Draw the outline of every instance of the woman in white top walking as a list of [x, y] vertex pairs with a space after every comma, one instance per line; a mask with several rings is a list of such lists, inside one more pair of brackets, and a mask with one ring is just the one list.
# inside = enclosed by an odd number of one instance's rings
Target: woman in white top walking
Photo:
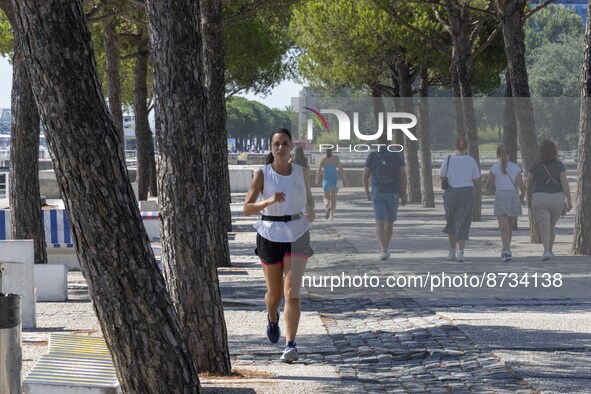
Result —
[[298, 355], [295, 340], [301, 314], [300, 289], [308, 258], [314, 254], [309, 244], [310, 238], [309, 232], [310, 224], [314, 219], [314, 203], [309, 183], [310, 174], [309, 169], [289, 162], [292, 145], [291, 133], [285, 129], [277, 129], [270, 136], [271, 152], [267, 158], [267, 164], [255, 173], [244, 202], [243, 212], [246, 217], [261, 212], [261, 219], [254, 224], [257, 231], [257, 247], [255, 251], [261, 261], [267, 288], [265, 299], [267, 310], [267, 336], [271, 343], [277, 343], [280, 336], [278, 308], [282, 298], [285, 297], [284, 314], [286, 323], [286, 346], [280, 360], [289, 363], [298, 360]]
[[524, 200], [526, 188], [520, 167], [515, 163], [508, 161], [508, 156], [507, 149], [503, 144], [497, 148], [497, 157], [500, 162], [495, 164], [490, 168], [485, 189], [490, 191], [494, 183], [495, 191], [494, 214], [497, 216], [502, 243], [501, 260], [505, 262], [512, 260], [511, 244], [512, 236], [512, 228], [517, 216], [522, 215], [522, 204]]
[[480, 178], [480, 171], [475, 159], [467, 154], [468, 146], [467, 140], [463, 137], [457, 139], [455, 146], [457, 153], [448, 157], [443, 163], [440, 172], [440, 177], [446, 177], [448, 181], [448, 186], [443, 195], [446, 220], [446, 225], [443, 232], [448, 234], [449, 250], [447, 260], [463, 262], [465, 242], [469, 239], [469, 231], [471, 226], [473, 205], [474, 201], [473, 195], [475, 186], [478, 186]]

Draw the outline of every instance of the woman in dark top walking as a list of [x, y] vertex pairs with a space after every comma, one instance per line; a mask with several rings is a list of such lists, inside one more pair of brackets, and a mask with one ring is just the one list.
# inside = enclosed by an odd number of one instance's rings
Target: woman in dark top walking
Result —
[[536, 162], [529, 170], [527, 185], [528, 204], [538, 222], [544, 250], [541, 260], [548, 260], [555, 256], [552, 251], [555, 238], [555, 227], [560, 216], [572, 209], [571, 195], [564, 165], [557, 158], [557, 149], [553, 141], [545, 140], [540, 144], [539, 149], [540, 162]]

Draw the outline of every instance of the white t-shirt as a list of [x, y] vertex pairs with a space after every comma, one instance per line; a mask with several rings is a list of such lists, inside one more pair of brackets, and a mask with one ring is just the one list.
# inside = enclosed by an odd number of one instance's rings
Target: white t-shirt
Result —
[[511, 190], [516, 189], [517, 181], [517, 174], [521, 171], [520, 167], [516, 164], [512, 162], [508, 162], [506, 169], [507, 174], [502, 173], [501, 163], [496, 163], [491, 167], [490, 171], [494, 176], [495, 182], [495, 186], [496, 190]]
[[303, 167], [291, 162], [292, 172], [289, 176], [284, 176], [276, 173], [270, 164], [261, 168], [264, 178], [263, 190], [260, 194], [257, 201], [261, 201], [269, 198], [277, 192], [283, 192], [287, 195], [285, 201], [281, 203], [275, 203], [265, 208], [260, 212], [264, 215], [273, 216], [278, 216], [295, 215], [302, 212], [301, 219], [284, 222], [277, 222], [258, 220], [253, 226], [261, 236], [268, 240], [275, 242], [294, 242], [299, 238], [310, 228], [310, 224], [305, 216], [303, 216], [307, 197], [307, 192], [304, 179]]
[[449, 167], [447, 158], [444, 159], [439, 175], [443, 177], [447, 176], [449, 185], [453, 188], [468, 187], [473, 187], [474, 185], [472, 180], [475, 179], [480, 178], [480, 172], [477, 164], [473, 157], [468, 155], [452, 155], [449, 160]]

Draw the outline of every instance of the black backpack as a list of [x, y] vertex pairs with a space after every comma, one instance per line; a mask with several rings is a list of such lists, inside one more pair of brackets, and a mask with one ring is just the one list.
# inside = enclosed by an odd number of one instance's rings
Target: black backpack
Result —
[[378, 184], [390, 184], [395, 182], [398, 178], [398, 168], [395, 156], [389, 152], [385, 153], [377, 153], [378, 161], [377, 160], [376, 172], [375, 176]]

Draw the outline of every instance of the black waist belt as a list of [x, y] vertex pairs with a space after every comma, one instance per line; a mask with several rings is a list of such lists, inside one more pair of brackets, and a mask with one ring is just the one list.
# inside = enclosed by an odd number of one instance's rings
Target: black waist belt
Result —
[[287, 222], [301, 219], [303, 214], [299, 213], [295, 215], [274, 216], [263, 215], [261, 216], [261, 220], [265, 221], [280, 222]]

